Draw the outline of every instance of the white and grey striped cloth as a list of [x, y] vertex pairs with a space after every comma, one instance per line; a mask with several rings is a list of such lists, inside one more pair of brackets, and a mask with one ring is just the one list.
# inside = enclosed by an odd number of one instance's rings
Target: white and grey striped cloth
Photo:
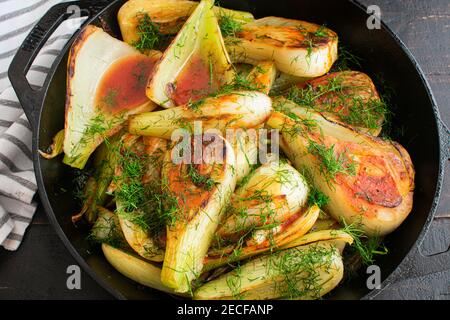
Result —
[[[10, 84], [7, 73], [9, 65], [19, 47], [34, 25], [51, 6], [64, 1], [58, 0], [0, 0], [0, 243], [6, 250], [16, 250], [20, 244], [26, 229], [30, 223], [36, 209], [36, 204], [33, 200], [37, 187], [33, 169], [31, 145], [32, 131], [15, 93]], [[41, 86], [55, 58], [76, 29], [80, 26], [82, 19], [72, 19], [63, 23], [55, 32], [47, 42], [32, 65], [27, 77], [32, 86]]]

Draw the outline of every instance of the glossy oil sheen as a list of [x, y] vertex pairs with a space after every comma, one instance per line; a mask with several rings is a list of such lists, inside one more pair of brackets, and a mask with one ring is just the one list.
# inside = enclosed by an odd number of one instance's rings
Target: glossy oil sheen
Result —
[[197, 54], [191, 57], [186, 65], [178, 76], [174, 85], [174, 91], [171, 96], [174, 103], [178, 106], [186, 104], [189, 102], [193, 102], [202, 98], [213, 92], [217, 88], [217, 84], [211, 72], [208, 62], [199, 55]]
[[155, 60], [143, 55], [134, 55], [122, 58], [113, 63], [107, 70], [101, 79], [96, 91], [96, 106], [109, 113], [115, 114], [132, 109], [143, 104], [149, 100], [146, 95], [146, 89], [147, 81], [152, 71]]

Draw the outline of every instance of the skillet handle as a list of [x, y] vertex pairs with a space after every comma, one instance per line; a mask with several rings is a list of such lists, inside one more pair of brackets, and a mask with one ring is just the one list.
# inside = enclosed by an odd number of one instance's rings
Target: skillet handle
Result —
[[110, 3], [111, 5], [111, 0], [84, 0], [82, 1], [75, 1], [58, 4], [49, 9], [49, 10], [32, 29], [15, 55], [10, 65], [8, 72], [9, 78], [33, 130], [37, 128], [39, 113], [39, 108], [49, 85], [51, 77], [47, 76], [41, 89], [33, 89], [27, 80], [26, 75], [35, 58], [50, 36], [64, 20], [66, 20], [72, 16], [74, 8], [80, 9], [80, 16], [93, 17]]

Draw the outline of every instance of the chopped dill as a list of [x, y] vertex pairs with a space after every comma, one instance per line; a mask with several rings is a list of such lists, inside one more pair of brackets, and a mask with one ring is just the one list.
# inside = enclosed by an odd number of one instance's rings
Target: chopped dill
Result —
[[122, 170], [121, 176], [115, 177], [115, 181], [118, 187], [115, 193], [116, 198], [121, 207], [118, 213], [126, 219], [139, 226], [153, 235], [157, 235], [165, 230], [166, 225], [172, 225], [176, 220], [178, 216], [178, 202], [175, 196], [171, 194], [167, 185], [162, 181], [155, 181], [144, 184], [143, 179], [150, 161], [156, 161], [148, 156], [142, 155], [128, 148], [120, 147], [119, 165]]
[[308, 152], [315, 156], [319, 158], [320, 162], [319, 169], [321, 174], [324, 176], [328, 183], [334, 180], [337, 174], [355, 175], [356, 171], [355, 164], [345, 159], [343, 153], [336, 155], [335, 149], [335, 145], [331, 145], [330, 147], [317, 143], [314, 141], [310, 140], [308, 148]]
[[281, 252], [270, 257], [268, 268], [274, 270], [271, 272], [282, 275], [284, 281], [284, 285], [277, 282], [275, 285], [282, 297], [290, 299], [304, 297], [320, 298], [322, 289], [320, 270], [322, 269], [328, 272], [331, 267], [332, 256], [335, 252], [336, 248], [331, 246], [327, 248], [317, 245], [312, 245], [305, 249], [301, 247], [295, 248]]
[[257, 91], [261, 89], [259, 85], [254, 83], [247, 77], [241, 74], [237, 73], [236, 74], [232, 82], [228, 84], [223, 85], [218, 91], [216, 95], [220, 94], [224, 94], [231, 93], [235, 91], [244, 90], [253, 91]]
[[193, 101], [190, 100], [187, 105], [188, 105], [189, 108], [196, 112], [197, 111], [199, 111], [199, 107], [204, 104], [205, 98], [203, 98]]
[[348, 114], [339, 114], [340, 118], [345, 122], [349, 124], [353, 124], [357, 125], [361, 124], [365, 127], [371, 129], [376, 129], [380, 128], [380, 119], [385, 119], [389, 113], [388, 108], [386, 104], [383, 100], [374, 98], [364, 102], [361, 98], [357, 97], [353, 97], [352, 102], [348, 108]]
[[287, 126], [287, 128], [282, 128], [282, 131], [291, 135], [302, 134], [300, 133], [308, 132], [312, 130], [317, 128], [317, 123], [314, 119], [306, 118], [302, 118], [300, 117], [292, 111], [292, 107], [287, 104], [286, 101], [280, 100], [274, 100], [273, 105], [273, 109], [284, 114], [294, 121], [295, 125], [291, 126]]
[[366, 235], [366, 234], [362, 228], [360, 223], [356, 222], [349, 224], [346, 223], [345, 219], [341, 219], [341, 224], [345, 227], [341, 230], [352, 236], [354, 240], [353, 244], [351, 246], [356, 252], [360, 256], [361, 260], [364, 265], [370, 265], [374, 263], [375, 259], [375, 255], [384, 255], [388, 253], [387, 247], [382, 243], [382, 239], [378, 236], [374, 236], [370, 237]]
[[363, 59], [356, 55], [349, 49], [345, 45], [339, 44], [338, 51], [338, 59], [333, 65], [331, 72], [344, 71], [354, 70], [358, 70], [362, 68], [361, 64], [362, 60]]
[[80, 145], [84, 145], [94, 139], [97, 135], [101, 135], [105, 134], [109, 127], [103, 114], [98, 114], [98, 115], [94, 117], [90, 120], [88, 125], [83, 133], [83, 137], [80, 141]]
[[310, 206], [315, 204], [316, 205], [320, 208], [322, 208], [326, 206], [329, 202], [329, 197], [319, 190], [315, 188], [311, 187], [310, 186], [310, 191], [308, 197], [308, 205]]
[[200, 174], [193, 164], [189, 164], [187, 167], [187, 174], [195, 186], [200, 187], [208, 191], [211, 191], [212, 189], [216, 184], [216, 183], [212, 178], [204, 176], [205, 175]]
[[234, 270], [235, 271], [226, 277], [226, 281], [227, 285], [231, 291], [233, 298], [237, 300], [242, 300], [243, 298], [242, 293], [241, 295], [241, 290], [242, 274], [240, 264], [238, 264]]
[[[304, 27], [300, 25], [296, 27], [302, 34], [304, 38], [302, 45], [307, 48], [307, 52], [306, 59], [309, 64], [313, 52], [316, 47], [318, 46], [318, 42], [321, 38], [325, 38], [330, 36], [326, 30], [326, 28], [324, 25], [320, 26], [317, 30], [313, 32], [309, 31]], [[293, 63], [294, 61], [290, 62]], [[295, 58], [296, 59], [299, 57]]]
[[336, 77], [328, 79], [326, 85], [318, 85], [317, 87], [313, 87], [310, 83], [304, 88], [300, 88], [296, 86], [292, 87], [287, 96], [288, 99], [294, 101], [295, 103], [308, 108], [312, 108], [316, 107], [316, 103], [319, 98], [332, 94], [337, 94], [344, 93], [345, 89], [353, 87], [344, 86], [342, 77]]
[[382, 125], [381, 123], [389, 114], [389, 109], [384, 99], [379, 99], [376, 95], [366, 98], [362, 98], [370, 88], [365, 86], [358, 86], [354, 84], [346, 84], [342, 75], [336, 77], [327, 79], [327, 83], [322, 85], [314, 86], [309, 84], [304, 88], [300, 88], [296, 86], [292, 87], [287, 96], [288, 99], [303, 107], [312, 109], [319, 112], [327, 112], [335, 115], [342, 121], [351, 125], [362, 126], [369, 129], [378, 129]]
[[204, 103], [207, 98], [212, 98], [216, 97], [220, 95], [230, 94], [239, 90], [258, 91], [262, 88], [258, 85], [253, 83], [252, 81], [242, 74], [236, 73], [234, 78], [232, 82], [223, 85], [215, 92], [208, 94], [207, 96], [194, 101], [189, 101], [187, 105], [194, 111], [198, 111], [200, 106]]
[[227, 14], [223, 12], [221, 12], [218, 20], [220, 29], [223, 37], [235, 37], [237, 33], [241, 32], [243, 29], [243, 23], [238, 21], [233, 18], [231, 14]]
[[141, 13], [136, 16], [138, 22], [136, 27], [138, 36], [140, 40], [133, 42], [133, 46], [137, 49], [142, 52], [148, 50], [160, 47], [166, 40], [167, 36], [161, 33], [158, 25], [153, 22], [150, 16], [146, 13]]
[[325, 25], [321, 25], [314, 33], [313, 31], [313, 36], [319, 38], [324, 38], [329, 36], [328, 32], [326, 31], [326, 27]]
[[125, 211], [130, 212], [140, 209], [142, 204], [146, 201], [145, 196], [145, 189], [142, 182], [142, 178], [145, 172], [144, 161], [142, 161], [138, 154], [135, 153], [130, 150], [126, 150], [124, 155], [119, 161], [122, 171], [120, 178], [119, 176], [120, 184], [118, 190], [116, 190], [116, 197], [121, 201]]

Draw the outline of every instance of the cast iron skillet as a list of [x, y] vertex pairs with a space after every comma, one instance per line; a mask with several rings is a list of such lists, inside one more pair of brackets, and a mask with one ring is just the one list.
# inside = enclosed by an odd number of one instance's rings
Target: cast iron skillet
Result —
[[[273, 15], [310, 21], [321, 24], [326, 23], [328, 27], [337, 32], [342, 42], [363, 58], [362, 69], [374, 78], [380, 74], [395, 92], [394, 102], [399, 107], [395, 111], [394, 126], [404, 128], [402, 136], [394, 137], [410, 152], [416, 171], [416, 186], [413, 211], [400, 228], [386, 239], [390, 254], [376, 260], [381, 269], [384, 288], [406, 274], [411, 274], [416, 266], [440, 263], [433, 257], [424, 257], [420, 252], [420, 246], [435, 212], [442, 184], [444, 161], [448, 161], [448, 135], [439, 119], [437, 108], [429, 88], [417, 63], [399, 39], [383, 24], [381, 30], [369, 30], [366, 26], [367, 16], [365, 8], [353, 1], [277, 0], [245, 0], [221, 2], [224, 7], [251, 11], [257, 17]], [[65, 3], [54, 6], [31, 31], [16, 55], [9, 70], [10, 79], [33, 129], [33, 146], [34, 164], [41, 200], [55, 229], [68, 249], [87, 273], [118, 299], [154, 299], [166, 296], [154, 290], [143, 288], [122, 276], [109, 265], [98, 248], [93, 248], [86, 239], [87, 229], [74, 227], [69, 217], [80, 208], [71, 193], [74, 170], [62, 164], [60, 157], [49, 161], [39, 157], [37, 150], [47, 148], [56, 132], [63, 128], [67, 54], [73, 37], [56, 60], [42, 88], [35, 91], [28, 83], [25, 76], [33, 60], [50, 35], [62, 21], [68, 18], [67, 7], [77, 4], [88, 18], [86, 23], [93, 23], [102, 27], [116, 37], [121, 38], [115, 14], [125, 1], [96, 0]], [[363, 269], [360, 275], [343, 284], [328, 296], [332, 299], [346, 299], [375, 298], [379, 290], [369, 292], [366, 286], [366, 276]]]

